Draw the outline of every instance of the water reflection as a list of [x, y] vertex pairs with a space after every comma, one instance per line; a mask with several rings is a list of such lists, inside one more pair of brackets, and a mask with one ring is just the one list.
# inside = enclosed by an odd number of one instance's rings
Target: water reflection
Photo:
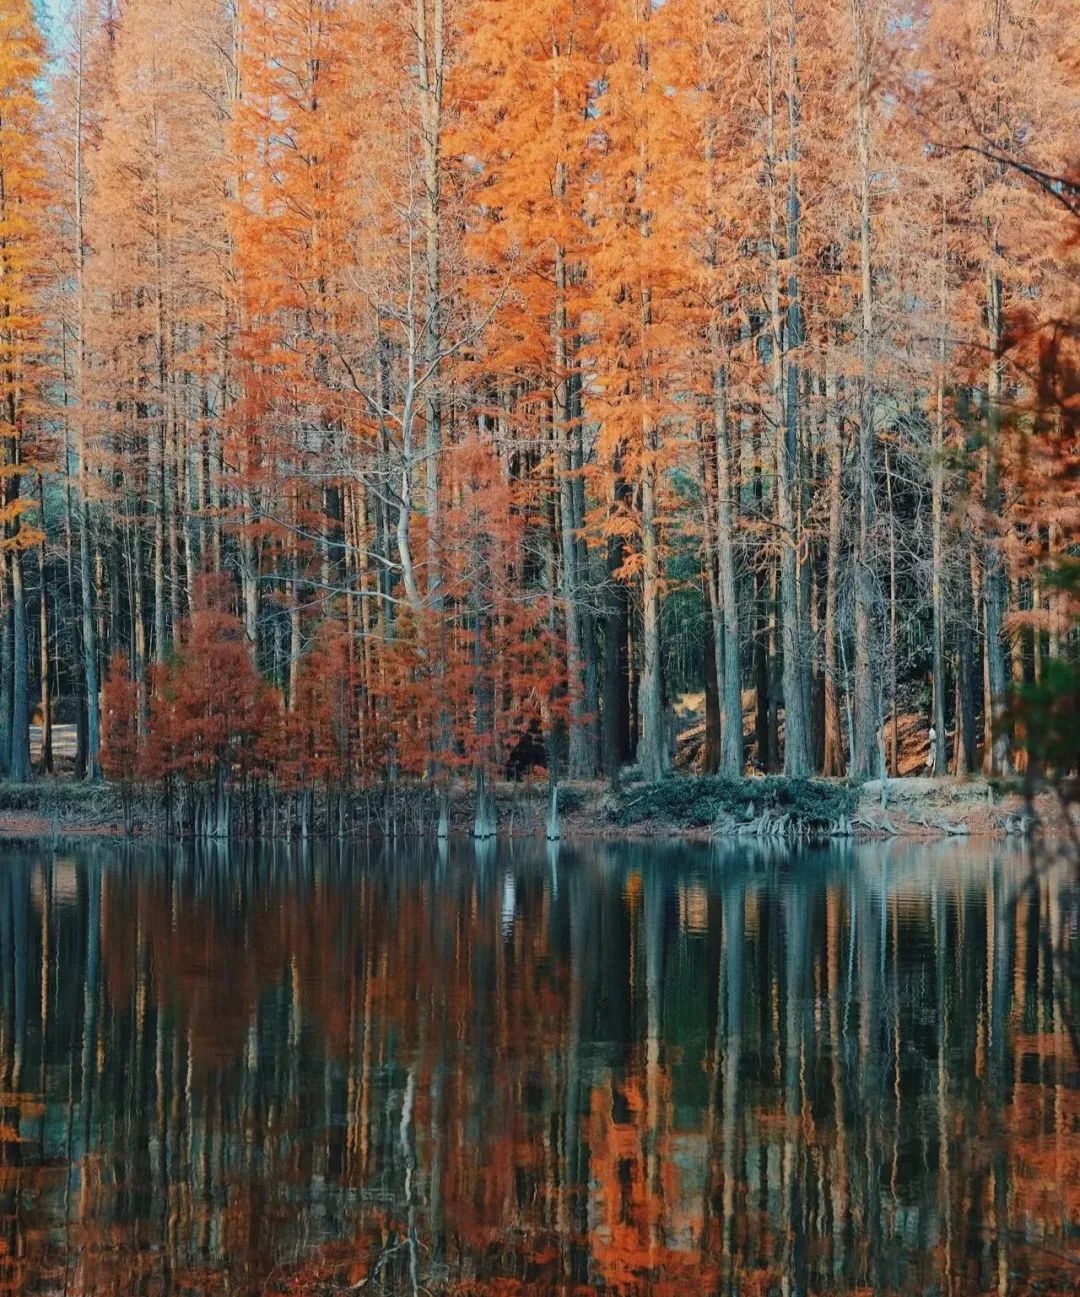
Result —
[[279, 849], [187, 852], [95, 846], [70, 856], [6, 852], [0, 882], [0, 1290], [73, 1294], [254, 1293], [345, 1289], [493, 1293], [1072, 1293], [1080, 1276], [1080, 1080], [1052, 980], [1049, 936], [1076, 927], [1077, 899], [1066, 878], [1048, 877], [1016, 899], [1028, 865], [1006, 848], [898, 846], [755, 855], [654, 847], [501, 847], [477, 860], [471, 848], [296, 855]]

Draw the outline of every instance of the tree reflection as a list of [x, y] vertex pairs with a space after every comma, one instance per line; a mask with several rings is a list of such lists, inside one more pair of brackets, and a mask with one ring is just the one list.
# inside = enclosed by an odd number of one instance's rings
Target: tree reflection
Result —
[[1047, 875], [1030, 889], [1022, 856], [957, 844], [760, 855], [649, 848], [503, 848], [481, 860], [463, 852], [145, 851], [111, 846], [53, 858], [11, 854], [0, 882], [0, 1289], [73, 1294], [267, 1293], [346, 1289], [494, 1294], [1073, 1292], [1080, 1225], [1080, 1085], [1042, 936], [1076, 925], [1077, 897], [1066, 875]]

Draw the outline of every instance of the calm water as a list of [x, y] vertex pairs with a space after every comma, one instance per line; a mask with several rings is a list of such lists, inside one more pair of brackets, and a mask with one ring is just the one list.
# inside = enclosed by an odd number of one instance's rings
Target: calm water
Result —
[[367, 1279], [362, 1291], [535, 1294], [1066, 1293], [1080, 1276], [1080, 1078], [1054, 988], [1051, 939], [1076, 927], [1077, 899], [1066, 878], [1017, 894], [1028, 865], [1009, 849], [946, 844], [752, 856], [693, 848], [500, 846], [477, 857], [472, 847], [295, 854], [285, 851], [188, 852], [96, 846], [71, 854], [0, 849], [0, 1291], [86, 1294], [335, 1292]]

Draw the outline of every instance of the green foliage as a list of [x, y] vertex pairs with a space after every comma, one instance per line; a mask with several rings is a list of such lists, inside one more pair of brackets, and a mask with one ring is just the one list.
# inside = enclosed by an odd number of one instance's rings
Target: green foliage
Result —
[[842, 815], [853, 815], [857, 799], [857, 792], [848, 785], [822, 781], [776, 777], [757, 779], [734, 779], [723, 776], [700, 776], [696, 777], [675, 777], [653, 784], [628, 788], [617, 796], [609, 812], [610, 820], [621, 826], [650, 822], [682, 828], [710, 827], [722, 813], [737, 818], [754, 818], [769, 810], [791, 813], [794, 819], [810, 826], [831, 824]]
[[1080, 664], [1056, 659], [1045, 661], [1041, 682], [1020, 687], [1013, 712], [1024, 728], [1024, 742], [1031, 759], [1041, 767], [1056, 771], [1066, 771], [1076, 764], [1080, 748], [1078, 729], [1080, 722]]
[[557, 804], [558, 810], [561, 814], [572, 813], [580, 809], [586, 800], [586, 794], [580, 789], [560, 784], [557, 793]]
[[[1014, 692], [1010, 709], [1010, 720], [1027, 753], [1029, 775], [1055, 779], [1060, 791], [1071, 801], [1080, 800], [1080, 729], [1080, 661], [1060, 658], [1044, 659], [1041, 680], [1020, 687]], [[1075, 599], [1080, 590], [1080, 560], [1067, 555], [1043, 573], [1047, 586]]]
[[1080, 663], [1051, 659], [1044, 663], [1042, 678], [1039, 683], [1022, 686], [1016, 693], [1011, 711], [1013, 723], [1017, 726], [1028, 755], [1028, 770], [1033, 774], [1056, 777], [1073, 798], [1078, 795], [1076, 773], [1080, 752], [1080, 735], [1078, 729], [1080, 714]]

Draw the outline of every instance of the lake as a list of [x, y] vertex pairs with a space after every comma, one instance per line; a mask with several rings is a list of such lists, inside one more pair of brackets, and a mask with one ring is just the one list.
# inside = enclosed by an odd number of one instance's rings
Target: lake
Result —
[[94, 843], [73, 852], [4, 847], [0, 884], [0, 1291], [70, 1295], [334, 1293], [580, 1294], [1066, 1293], [1080, 1282], [1080, 1079], [1054, 977], [1054, 942], [1075, 932], [1079, 901], [1069, 877], [1039, 877], [1017, 847], [951, 842], [801, 850], [655, 845], [390, 845], [352, 850], [188, 849]]

